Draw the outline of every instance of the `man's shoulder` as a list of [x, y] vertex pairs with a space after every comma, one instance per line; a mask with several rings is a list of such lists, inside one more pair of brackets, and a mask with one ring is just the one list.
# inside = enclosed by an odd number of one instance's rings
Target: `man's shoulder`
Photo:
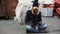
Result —
[[31, 10], [29, 10], [25, 13], [30, 14], [31, 14]]
[[41, 12], [38, 13], [41, 14]]
[[41, 12], [39, 12], [40, 17], [41, 16]]
[[27, 13], [30, 13], [31, 11], [32, 10], [28, 10]]

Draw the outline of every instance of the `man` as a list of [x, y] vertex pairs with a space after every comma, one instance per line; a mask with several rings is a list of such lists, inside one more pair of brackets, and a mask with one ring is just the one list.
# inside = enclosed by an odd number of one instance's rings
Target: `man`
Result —
[[[32, 10], [27, 11], [25, 19], [25, 23], [27, 24], [27, 29], [30, 30], [34, 31], [33, 30], [35, 29], [36, 31], [39, 30], [43, 29], [47, 26], [45, 25], [43, 25], [42, 22], [41, 13], [38, 9], [38, 7], [39, 7], [37, 2], [35, 3], [33, 3], [33, 5]], [[33, 28], [33, 27], [34, 27], [35, 28]], [[40, 28], [41, 29], [39, 29], [39, 28]], [[32, 29], [31, 29], [31, 28], [32, 28]]]

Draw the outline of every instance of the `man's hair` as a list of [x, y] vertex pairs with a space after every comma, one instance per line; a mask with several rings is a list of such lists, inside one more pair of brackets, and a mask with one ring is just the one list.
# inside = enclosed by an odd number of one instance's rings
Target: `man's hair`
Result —
[[[38, 7], [36, 6], [32, 8], [32, 13], [38, 15], [39, 13]], [[36, 11], [35, 12], [35, 10], [36, 10]]]
[[39, 9], [37, 8], [39, 7], [35, 6], [31, 9]]

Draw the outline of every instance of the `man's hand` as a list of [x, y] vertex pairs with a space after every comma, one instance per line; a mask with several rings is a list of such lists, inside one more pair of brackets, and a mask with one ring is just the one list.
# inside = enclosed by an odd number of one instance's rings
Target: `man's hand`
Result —
[[35, 27], [35, 30], [38, 30], [38, 27]]
[[35, 27], [35, 30], [39, 30], [37, 29], [39, 28], [37, 24]]

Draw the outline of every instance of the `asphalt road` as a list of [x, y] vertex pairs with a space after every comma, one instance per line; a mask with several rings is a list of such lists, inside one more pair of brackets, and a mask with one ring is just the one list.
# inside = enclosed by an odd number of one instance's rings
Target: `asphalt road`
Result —
[[[26, 30], [25, 27], [27, 25], [20, 25], [20, 22], [19, 21], [9, 20], [0, 20], [0, 34], [26, 34]], [[43, 22], [42, 20], [42, 22], [48, 25], [46, 26], [48, 27], [47, 30], [49, 30], [49, 33], [43, 33], [43, 34], [55, 34], [59, 34], [60, 32], [60, 19], [52, 17], [42, 17]], [[37, 34], [42, 34], [41, 32]], [[33, 34], [32, 32], [31, 34]], [[36, 34], [36, 33], [35, 32], [35, 34]]]

